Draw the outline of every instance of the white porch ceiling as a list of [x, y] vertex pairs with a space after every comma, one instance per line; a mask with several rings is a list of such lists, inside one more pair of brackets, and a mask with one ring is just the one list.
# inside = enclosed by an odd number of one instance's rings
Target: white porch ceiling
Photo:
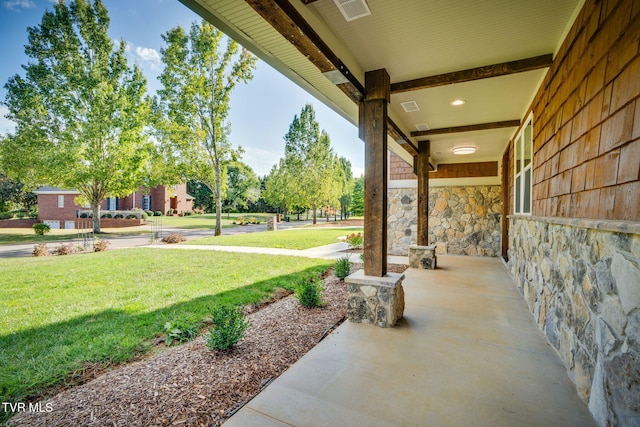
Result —
[[[393, 83], [429, 76], [532, 57], [556, 52], [585, 0], [494, 0], [488, 1], [466, 0], [367, 0], [372, 15], [347, 22], [332, 0], [318, 0], [306, 5], [299, 0], [289, 0], [292, 4], [331, 49], [363, 84], [365, 71], [386, 68]], [[505, 76], [402, 93], [392, 94], [389, 115], [407, 135], [416, 130], [415, 124], [427, 123], [431, 129], [522, 119], [547, 69], [543, 69]], [[181, 0], [277, 69], [354, 123], [358, 120], [357, 106], [322, 74], [294, 47], [242, 0]], [[517, 130], [510, 128], [411, 138], [413, 142], [424, 139], [431, 140], [432, 163], [448, 163], [499, 160], [508, 141]], [[476, 154], [455, 157], [450, 149], [459, 144], [478, 146]], [[400, 102], [415, 100], [421, 109], [417, 112], [407, 113], [401, 108]], [[389, 147], [411, 161], [411, 156], [394, 143]], [[449, 103], [455, 99], [463, 99], [467, 104], [453, 108]]]

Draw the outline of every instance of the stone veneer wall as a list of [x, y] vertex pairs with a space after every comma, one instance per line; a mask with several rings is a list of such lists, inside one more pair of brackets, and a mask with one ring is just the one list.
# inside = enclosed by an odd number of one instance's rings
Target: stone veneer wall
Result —
[[[437, 252], [441, 254], [499, 256], [501, 249], [500, 238], [501, 234], [500, 223], [502, 204], [500, 186], [447, 186], [443, 187], [431, 187], [429, 193], [429, 244], [436, 244]], [[389, 188], [388, 193], [388, 253], [394, 255], [407, 255], [409, 245], [416, 244], [417, 224], [417, 190], [413, 188]]]
[[560, 356], [576, 386], [579, 395], [586, 402], [599, 425], [640, 425], [640, 223], [595, 221], [574, 219], [523, 217], [510, 217], [509, 268], [536, 321]]

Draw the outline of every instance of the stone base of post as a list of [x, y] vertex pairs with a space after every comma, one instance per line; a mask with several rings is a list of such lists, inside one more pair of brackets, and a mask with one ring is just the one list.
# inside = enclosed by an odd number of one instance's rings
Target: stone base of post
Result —
[[404, 274], [390, 273], [383, 277], [366, 276], [363, 269], [345, 278], [348, 293], [347, 316], [351, 322], [372, 324], [382, 327], [392, 327], [403, 316], [404, 308], [404, 291], [402, 285]]

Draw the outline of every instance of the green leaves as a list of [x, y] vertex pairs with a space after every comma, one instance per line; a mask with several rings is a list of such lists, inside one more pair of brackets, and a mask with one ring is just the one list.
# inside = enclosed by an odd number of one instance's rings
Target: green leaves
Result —
[[11, 160], [2, 164], [5, 171], [27, 183], [44, 183], [69, 189], [78, 189], [95, 209], [108, 196], [123, 196], [138, 188], [149, 173], [150, 161], [153, 154], [153, 145], [144, 131], [150, 120], [150, 101], [146, 93], [146, 80], [137, 67], [130, 68], [124, 54], [124, 40], [116, 49], [108, 33], [109, 21], [108, 12], [100, 0], [92, 2], [77, 0], [67, 5], [63, 2], [55, 3], [53, 11], [46, 11], [39, 26], [28, 28], [29, 42], [24, 51], [31, 60], [24, 66], [25, 76], [14, 75], [5, 85], [7, 92], [5, 103], [9, 111], [8, 118], [17, 123], [15, 134], [0, 142], [0, 157]]
[[222, 32], [205, 22], [199, 23], [194, 22], [187, 33], [182, 27], [176, 27], [163, 35], [166, 46], [161, 53], [165, 67], [159, 78], [164, 88], [158, 92], [159, 97], [154, 104], [156, 108], [158, 138], [161, 142], [163, 154], [175, 162], [184, 179], [195, 179], [207, 186], [213, 192], [216, 203], [217, 220], [216, 235], [221, 234], [220, 215], [226, 183], [226, 171], [229, 161], [240, 155], [233, 150], [229, 140], [230, 128], [228, 121], [230, 96], [237, 83], [250, 81], [257, 59], [234, 41], [223, 36]]

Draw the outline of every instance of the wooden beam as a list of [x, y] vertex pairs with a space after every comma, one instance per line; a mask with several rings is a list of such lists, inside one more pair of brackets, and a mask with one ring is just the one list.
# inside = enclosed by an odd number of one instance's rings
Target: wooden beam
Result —
[[550, 67], [553, 62], [553, 54], [547, 54], [524, 59], [463, 70], [442, 74], [401, 82], [393, 83], [390, 88], [392, 94], [441, 86], [488, 78], [501, 76]]
[[354, 102], [362, 100], [364, 96], [364, 89], [362, 85], [336, 55], [288, 0], [245, 0], [255, 11], [277, 31], [291, 43], [311, 62], [322, 72], [339, 70], [349, 82], [336, 85]]
[[418, 154], [418, 149], [414, 144], [404, 133], [391, 118], [388, 118], [388, 127], [390, 136], [399, 144], [410, 154], [414, 156]]
[[361, 114], [363, 121], [361, 127], [365, 143], [365, 188], [364, 211], [364, 273], [368, 276], [384, 277], [387, 272], [387, 152], [388, 123], [387, 110], [389, 94], [389, 76], [385, 69], [365, 72], [366, 99], [360, 105], [363, 110]]
[[318, 0], [302, 0], [302, 2], [306, 5], [316, 2]]
[[415, 131], [411, 132], [411, 137], [416, 137], [432, 135], [446, 134], [466, 132], [487, 130], [510, 127], [518, 127], [520, 124], [520, 119], [512, 120], [497, 122], [486, 123], [444, 128], [432, 129], [424, 131]]
[[474, 162], [462, 163], [438, 164], [438, 170], [430, 173], [430, 179], [441, 178], [459, 178], [482, 177], [498, 177], [498, 161], [489, 161], [487, 162]]
[[430, 141], [420, 141], [418, 146], [417, 165], [418, 186], [417, 207], [417, 245], [426, 246], [429, 244], [428, 238], [429, 196], [429, 167]]

